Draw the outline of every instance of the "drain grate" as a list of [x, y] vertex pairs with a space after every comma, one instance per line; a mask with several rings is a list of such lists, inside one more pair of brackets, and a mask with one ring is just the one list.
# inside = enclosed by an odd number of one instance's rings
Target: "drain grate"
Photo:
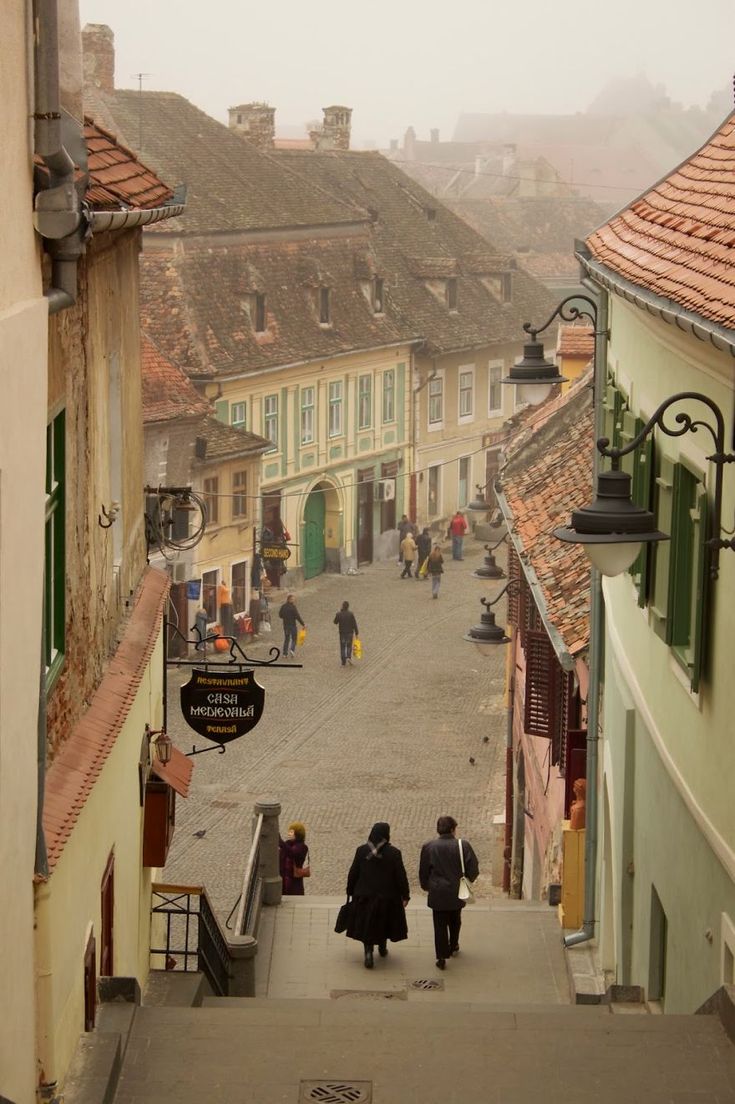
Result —
[[330, 991], [330, 999], [354, 998], [372, 1000], [407, 1000], [407, 994], [405, 990], [360, 990], [349, 989], [345, 990], [334, 990]]
[[327, 1080], [323, 1081], [301, 1081], [299, 1103], [318, 1102], [318, 1104], [369, 1104], [372, 1100], [372, 1081], [354, 1081]]
[[431, 991], [432, 990], [444, 990], [444, 980], [433, 978], [419, 978], [409, 983], [411, 988], [419, 990]]

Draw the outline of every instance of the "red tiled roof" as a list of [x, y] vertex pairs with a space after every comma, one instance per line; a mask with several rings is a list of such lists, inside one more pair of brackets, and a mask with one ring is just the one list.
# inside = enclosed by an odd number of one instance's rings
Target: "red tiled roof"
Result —
[[735, 328], [735, 268], [732, 260], [735, 243], [735, 113], [732, 113], [703, 147], [672, 172], [590, 236], [587, 243], [593, 258], [635, 284], [729, 329]]
[[105, 675], [92, 697], [89, 707], [76, 724], [47, 771], [44, 792], [43, 825], [50, 873], [56, 864], [128, 715], [161, 630], [163, 610], [169, 587], [169, 576], [149, 566], [145, 572], [135, 598], [135, 603], [119, 645], [109, 663]]
[[143, 334], [141, 343], [143, 420], [145, 424], [178, 418], [210, 414], [210, 405], [196, 390], [184, 372], [164, 356], [147, 336]]
[[560, 326], [557, 347], [557, 354], [568, 357], [592, 359], [594, 353], [594, 346], [593, 327], [588, 325], [571, 324]]
[[521, 563], [530, 565], [538, 578], [551, 621], [572, 656], [586, 650], [589, 640], [590, 575], [589, 562], [581, 546], [561, 543], [553, 535], [553, 529], [567, 523], [572, 510], [590, 499], [592, 490], [593, 411], [588, 372], [569, 391], [546, 405], [547, 418], [529, 437], [526, 425], [520, 431], [524, 446], [516, 448], [501, 476], [502, 489], [512, 514], [510, 526], [521, 547]]
[[173, 192], [125, 146], [118, 142], [114, 135], [98, 126], [91, 118], [85, 117], [84, 136], [87, 148], [90, 185], [87, 198], [95, 209], [118, 209], [123, 208], [146, 209], [162, 206], [172, 198]]

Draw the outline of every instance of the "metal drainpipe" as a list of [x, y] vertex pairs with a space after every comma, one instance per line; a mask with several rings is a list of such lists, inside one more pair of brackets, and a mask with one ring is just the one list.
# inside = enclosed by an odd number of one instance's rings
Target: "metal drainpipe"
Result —
[[36, 231], [47, 240], [52, 262], [51, 285], [45, 293], [49, 306], [49, 313], [53, 314], [74, 304], [77, 296], [77, 263], [84, 250], [84, 229], [81, 208], [75, 184], [75, 166], [62, 141], [62, 118], [59, 87], [58, 15], [57, 0], [34, 0], [35, 151], [41, 157], [49, 172], [48, 186], [36, 196], [34, 218]]
[[[598, 783], [599, 710], [604, 617], [600, 573], [592, 567], [591, 575], [590, 646], [589, 681], [587, 701], [585, 874], [584, 920], [581, 929], [565, 937], [563, 941], [567, 948], [595, 938], [595, 927], [599, 800]], [[598, 298], [597, 335], [595, 344], [594, 411], [595, 442], [602, 433], [602, 417], [601, 404], [597, 401], [602, 395], [606, 379], [608, 311], [606, 295], [594, 286], [594, 294]], [[599, 464], [599, 454], [593, 444], [593, 487], [596, 483]]]
[[506, 711], [507, 715], [506, 740], [506, 772], [505, 817], [502, 891], [510, 895], [513, 835], [513, 816], [514, 812], [513, 791], [513, 728], [515, 681], [514, 675], [516, 628], [511, 627], [511, 638], [506, 655]]

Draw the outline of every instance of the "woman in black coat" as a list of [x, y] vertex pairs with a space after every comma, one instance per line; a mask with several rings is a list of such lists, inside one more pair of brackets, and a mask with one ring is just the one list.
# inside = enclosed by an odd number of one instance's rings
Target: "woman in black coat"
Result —
[[364, 966], [373, 969], [373, 948], [377, 943], [380, 956], [387, 956], [387, 939], [396, 942], [407, 939], [407, 927], [405, 909], [410, 897], [408, 881], [400, 850], [390, 844], [390, 827], [385, 821], [374, 824], [366, 843], [357, 848], [347, 879], [347, 896], [353, 898], [352, 915], [346, 931], [348, 937], [362, 942], [364, 946]]

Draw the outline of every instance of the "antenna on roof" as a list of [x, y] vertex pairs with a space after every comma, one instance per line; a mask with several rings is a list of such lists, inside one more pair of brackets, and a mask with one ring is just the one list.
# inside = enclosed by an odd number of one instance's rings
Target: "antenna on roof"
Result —
[[143, 88], [143, 80], [149, 78], [152, 74], [143, 72], [139, 72], [130, 76], [138, 81], [138, 90], [139, 94], [138, 107], [138, 152], [142, 151], [142, 107], [141, 96]]

